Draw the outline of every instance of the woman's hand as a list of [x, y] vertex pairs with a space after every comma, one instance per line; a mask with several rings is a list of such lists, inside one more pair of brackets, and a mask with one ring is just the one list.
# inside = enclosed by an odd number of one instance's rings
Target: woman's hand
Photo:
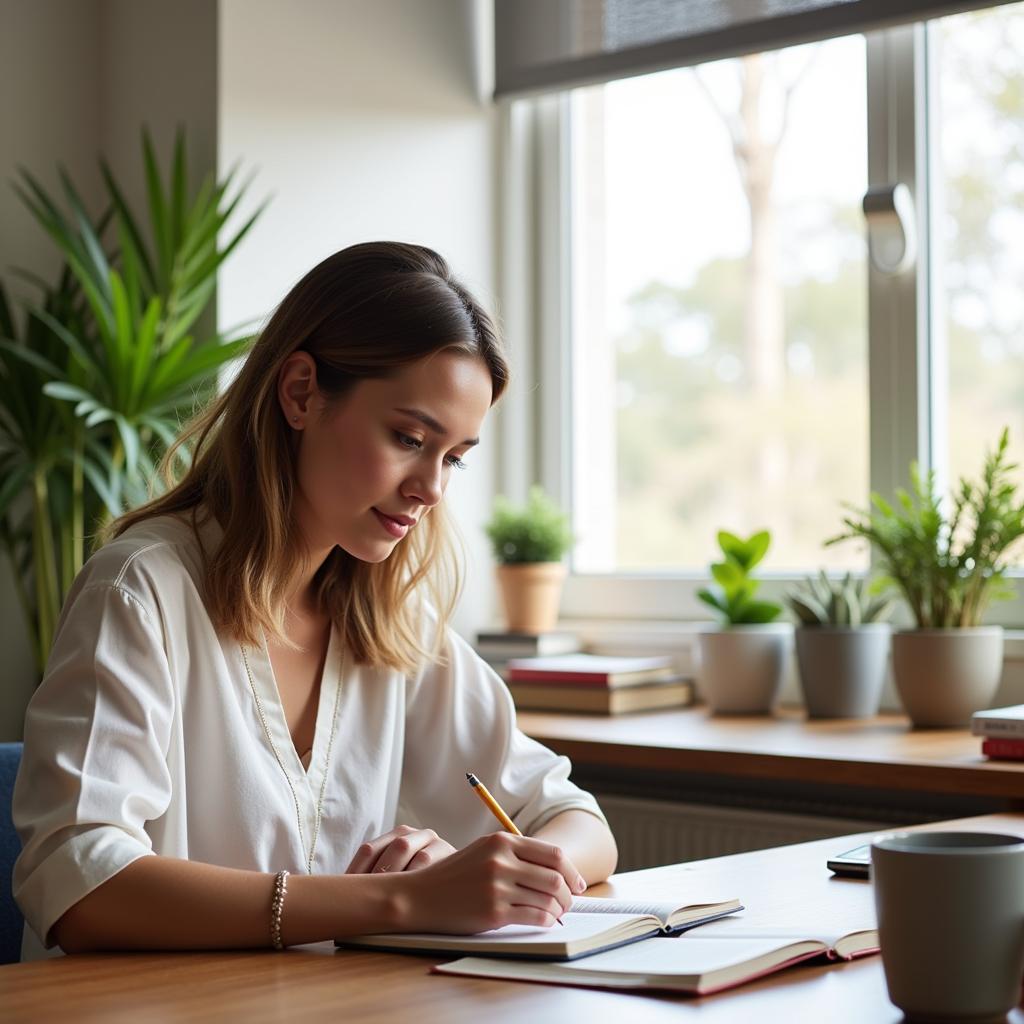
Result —
[[424, 868], [454, 854], [455, 848], [429, 829], [415, 829], [406, 825], [400, 825], [387, 833], [361, 845], [347, 869], [346, 874], [378, 873], [411, 871]]
[[561, 848], [542, 840], [505, 833], [495, 833], [480, 838], [428, 868], [393, 880], [402, 887], [401, 930], [469, 934], [514, 924], [548, 927], [555, 924], [570, 906], [574, 895], [583, 892], [587, 885]]

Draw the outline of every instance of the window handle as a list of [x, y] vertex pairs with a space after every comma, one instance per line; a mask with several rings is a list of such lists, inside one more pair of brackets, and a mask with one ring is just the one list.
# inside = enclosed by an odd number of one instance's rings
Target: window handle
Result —
[[916, 234], [914, 204], [910, 189], [903, 182], [871, 187], [864, 195], [862, 205], [867, 224], [869, 254], [872, 263], [879, 272], [889, 275], [899, 274], [911, 268], [916, 260]]

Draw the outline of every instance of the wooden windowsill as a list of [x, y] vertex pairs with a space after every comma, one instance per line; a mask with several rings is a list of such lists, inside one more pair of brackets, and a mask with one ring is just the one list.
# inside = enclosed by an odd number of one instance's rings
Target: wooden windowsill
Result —
[[684, 709], [611, 717], [520, 711], [517, 716], [522, 731], [581, 765], [819, 783], [947, 795], [960, 795], [1024, 801], [1024, 763], [989, 761], [980, 754], [981, 740], [964, 729], [913, 730], [904, 715], [884, 714], [869, 719], [808, 720], [802, 710], [784, 709], [771, 716], [711, 716], [704, 706]]

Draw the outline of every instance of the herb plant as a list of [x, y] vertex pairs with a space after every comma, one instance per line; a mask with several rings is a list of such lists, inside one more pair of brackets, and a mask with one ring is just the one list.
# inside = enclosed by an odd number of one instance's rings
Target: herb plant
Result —
[[994, 450], [987, 454], [980, 479], [976, 483], [961, 477], [946, 514], [936, 490], [934, 471], [922, 475], [917, 464], [911, 467], [912, 491], [898, 490], [895, 505], [873, 493], [869, 510], [847, 506], [852, 514], [844, 519], [845, 532], [825, 543], [830, 544], [853, 538], [865, 538], [876, 552], [883, 571], [883, 584], [896, 589], [907, 602], [918, 628], [970, 627], [979, 625], [990, 601], [1012, 597], [1013, 591], [1005, 578], [1015, 543], [1024, 533], [1024, 506], [1012, 477], [1017, 466], [1008, 460], [1009, 431], [1005, 428]]
[[537, 484], [530, 489], [526, 506], [519, 509], [503, 496], [496, 497], [492, 517], [485, 527], [497, 562], [504, 564], [558, 562], [573, 543], [573, 537], [567, 517]]

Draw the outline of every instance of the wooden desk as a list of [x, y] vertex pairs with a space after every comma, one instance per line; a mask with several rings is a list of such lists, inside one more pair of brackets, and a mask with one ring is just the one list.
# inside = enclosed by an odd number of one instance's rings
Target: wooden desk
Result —
[[955, 796], [1005, 801], [1008, 809], [1024, 809], [1024, 763], [986, 761], [980, 754], [981, 741], [964, 730], [912, 730], [906, 716], [889, 714], [865, 720], [807, 720], [802, 711], [783, 711], [774, 716], [712, 716], [702, 707], [682, 710], [607, 717], [519, 711], [520, 728], [558, 753], [569, 755], [576, 767], [593, 766], [623, 771], [686, 773], [778, 782], [811, 782], [819, 786], [848, 786], [925, 796]]
[[[879, 957], [844, 964], [799, 966], [735, 990], [699, 999], [606, 992], [428, 974], [430, 958], [334, 949], [323, 944], [284, 952], [87, 955], [0, 968], [0, 1011], [7, 1024], [56, 1020], [142, 1024], [149, 1022], [304, 1022], [351, 1020], [373, 1024], [413, 1019], [419, 1024], [444, 1021], [448, 1024], [567, 1024], [582, 1020], [672, 1021], [695, 1018], [707, 1024], [734, 1024], [739, 1021], [827, 1021], [831, 1024], [894, 1024], [903, 1017], [888, 1001]], [[752, 924], [846, 929], [874, 925], [871, 891], [868, 882], [834, 879], [824, 866], [827, 854], [853, 846], [866, 837], [859, 835], [632, 873], [592, 890], [594, 895], [667, 897], [737, 895], [748, 905], [744, 915]], [[1024, 834], [1024, 815], [994, 815], [945, 823], [941, 826]], [[1009, 1019], [1024, 1024], [1024, 1014], [1017, 1010]]]

